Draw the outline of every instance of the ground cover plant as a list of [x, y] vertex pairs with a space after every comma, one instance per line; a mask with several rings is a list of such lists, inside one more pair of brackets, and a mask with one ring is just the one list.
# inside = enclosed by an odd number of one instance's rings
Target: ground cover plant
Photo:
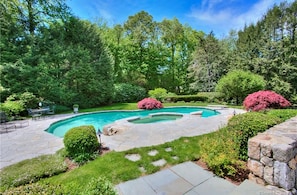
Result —
[[3, 169], [0, 174], [1, 188], [2, 191], [8, 188], [22, 185], [39, 181], [42, 178], [50, 177], [66, 171], [68, 169], [67, 165], [64, 160], [65, 159], [61, 152], [57, 152], [56, 154], [50, 155], [43, 155], [35, 158], [22, 161], [11, 166], [9, 166]]

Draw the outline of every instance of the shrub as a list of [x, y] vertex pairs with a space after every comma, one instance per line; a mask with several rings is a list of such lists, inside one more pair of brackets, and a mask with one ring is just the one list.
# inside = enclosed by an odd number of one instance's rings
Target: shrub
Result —
[[109, 181], [104, 177], [100, 177], [96, 179], [95, 178], [91, 180], [88, 184], [86, 188], [82, 194], [85, 195], [117, 195], [117, 193], [114, 188], [111, 182]]
[[36, 108], [38, 105], [39, 99], [32, 93], [29, 92], [26, 92], [22, 93], [20, 96], [19, 94], [19, 98], [24, 104], [25, 108]]
[[223, 94], [218, 92], [199, 92], [197, 95], [201, 97], [207, 97], [207, 101], [210, 102], [220, 102], [223, 98]]
[[230, 136], [227, 127], [223, 127], [219, 131], [201, 136], [201, 139], [199, 144], [201, 148], [201, 157], [203, 161], [207, 163], [208, 167], [217, 175], [222, 177], [227, 175], [232, 176], [236, 173], [236, 168], [234, 168], [238, 166], [237, 158], [238, 160], [238, 151], [234, 149], [234, 142]]
[[62, 113], [71, 111], [73, 110], [69, 107], [61, 105], [56, 105], [55, 108], [55, 112], [58, 113]]
[[51, 155], [44, 155], [34, 158], [26, 160], [20, 162], [3, 168], [0, 174], [0, 180], [1, 180], [0, 184], [1, 188], [15, 187], [38, 181], [42, 178], [44, 178], [59, 174], [67, 170], [67, 166], [64, 161], [64, 157], [58, 154], [53, 154]]
[[271, 109], [273, 110], [269, 110], [267, 114], [267, 115], [271, 115], [277, 117], [279, 117], [282, 121], [283, 122], [295, 116], [297, 116], [297, 110], [295, 109]]
[[172, 102], [184, 101], [185, 102], [199, 101], [204, 102], [208, 101], [208, 97], [203, 95], [180, 95], [178, 96], [168, 96], [167, 99]]
[[64, 193], [62, 188], [61, 187], [61, 186], [50, 184], [46, 184], [32, 183], [34, 184], [30, 184], [22, 186], [16, 188], [12, 188], [7, 190], [2, 194], [5, 195], [33, 195], [40, 194], [51, 195], [49, 194], [56, 195], [63, 195]]
[[271, 108], [282, 108], [287, 107], [291, 105], [290, 102], [280, 95], [272, 91], [259, 91], [248, 95], [245, 99], [243, 103], [243, 107], [244, 106], [246, 110], [251, 110], [256, 111], [263, 110]]
[[219, 80], [216, 86], [216, 91], [222, 93], [226, 99], [235, 99], [237, 105], [243, 101], [243, 100], [248, 94], [264, 89], [265, 83], [265, 81], [263, 77], [247, 71], [237, 70], [235, 70], [230, 72]]
[[143, 88], [142, 87], [129, 84], [125, 83], [120, 83], [122, 84], [115, 84], [115, 91], [114, 95], [113, 102], [118, 103], [125, 103], [136, 102], [146, 97], [146, 90]]
[[167, 95], [167, 90], [163, 88], [157, 88], [153, 90], [150, 90], [148, 93], [151, 98], [154, 98], [162, 102], [163, 102], [166, 97], [168, 94]]
[[95, 128], [92, 126], [78, 126], [80, 127], [75, 127], [71, 129], [65, 134], [64, 139], [64, 143], [66, 151], [67, 152], [69, 157], [75, 161], [79, 163], [83, 163], [96, 157], [96, 152], [97, 152], [99, 148], [99, 144], [96, 133]]
[[25, 110], [23, 102], [19, 100], [15, 101], [6, 100], [2, 105], [1, 103], [1, 110], [3, 110], [7, 115], [8, 116], [10, 117], [19, 115], [20, 113], [21, 112]]
[[158, 109], [163, 108], [163, 106], [161, 102], [153, 98], [146, 98], [138, 102], [138, 108], [141, 109], [149, 109], [147, 110]]
[[278, 117], [261, 113], [255, 112], [248, 112], [250, 113], [240, 114], [235, 116], [230, 119], [227, 127], [231, 134], [235, 143], [236, 147], [239, 151], [239, 158], [243, 160], [247, 160], [248, 158], [247, 152], [248, 150], [248, 139], [256, 135], [260, 132], [263, 132], [273, 126], [281, 122], [281, 121]]

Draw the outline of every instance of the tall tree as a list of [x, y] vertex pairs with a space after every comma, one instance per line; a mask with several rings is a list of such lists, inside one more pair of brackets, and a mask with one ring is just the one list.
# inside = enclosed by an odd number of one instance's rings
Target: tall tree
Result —
[[[146, 12], [142, 11], [132, 16], [129, 16], [128, 20], [125, 22], [124, 27], [126, 34], [130, 41], [130, 47], [128, 47], [129, 55], [129, 59], [131, 67], [132, 72], [140, 78], [146, 76], [148, 68], [148, 64], [146, 61], [146, 55], [148, 55], [148, 47], [153, 35], [155, 28], [155, 22], [153, 21], [153, 17]], [[144, 81], [145, 83], [137, 83], [141, 85], [146, 85], [146, 78]]]
[[174, 85], [171, 85], [172, 88], [169, 90], [179, 93], [179, 90], [178, 85], [176, 79], [177, 71], [175, 57], [176, 59], [176, 52], [178, 45], [182, 44], [184, 34], [184, 30], [182, 25], [178, 20], [177, 18], [172, 19], [174, 20], [170, 20], [164, 19], [161, 23], [162, 35], [162, 39], [164, 43], [170, 50], [170, 57], [169, 55], [170, 61], [170, 65], [169, 70], [171, 77], [170, 81], [168, 81]]
[[263, 18], [256, 23], [258, 24], [247, 26], [244, 30], [239, 32], [239, 38], [237, 44], [238, 51], [237, 52], [239, 58], [237, 58], [239, 67], [253, 72], [262, 75], [267, 82], [266, 88], [273, 90], [283, 95], [288, 98], [292, 94], [296, 94], [297, 83], [296, 80], [297, 75], [296, 52], [296, 29], [297, 25], [296, 20], [297, 11], [296, 10], [297, 4], [296, 0], [292, 3], [283, 2], [271, 8]]
[[219, 41], [215, 38], [212, 32], [205, 37], [200, 37], [200, 44], [197, 48], [194, 54], [192, 63], [189, 68], [189, 77], [193, 78], [194, 81], [191, 85], [194, 91], [205, 91], [209, 92], [214, 90], [216, 83], [223, 74], [225, 69], [223, 62], [221, 58], [222, 54], [222, 50], [220, 46]]
[[[84, 107], [96, 106], [109, 103], [112, 96], [113, 90], [112, 61], [108, 51], [100, 36], [100, 30], [98, 26], [89, 22], [80, 20], [72, 17], [69, 21], [64, 24], [54, 23], [49, 30], [45, 29], [47, 35], [42, 46], [45, 48], [42, 58], [44, 62], [43, 68], [49, 72], [51, 72], [52, 81], [54, 81], [52, 87], [56, 87], [62, 83], [61, 89], [64, 91], [59, 90], [65, 96], [61, 96], [60, 101], [67, 105], [67, 101], [77, 103]], [[46, 91], [56, 92], [48, 89], [43, 91], [43, 96], [47, 96]], [[45, 88], [52, 86], [43, 82]], [[66, 96], [65, 92], [70, 95]]]

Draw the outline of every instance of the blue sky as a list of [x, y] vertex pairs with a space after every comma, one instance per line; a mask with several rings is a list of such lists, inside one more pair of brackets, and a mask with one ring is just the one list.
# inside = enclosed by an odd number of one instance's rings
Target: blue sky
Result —
[[[172, 19], [175, 17], [183, 24], [188, 24], [194, 29], [203, 31], [206, 33], [213, 31], [217, 37], [221, 37], [226, 36], [231, 29], [240, 30], [246, 24], [254, 23], [260, 19], [274, 4], [278, 4], [284, 1], [278, 0], [67, 0], [66, 3], [71, 8], [73, 13], [80, 18], [92, 21], [96, 19], [101, 18], [108, 22], [109, 25], [122, 24], [127, 21], [128, 17], [134, 15], [142, 10], [147, 12], [153, 16], [154, 21], [160, 22], [164, 19]], [[294, 0], [288, 0], [288, 2], [292, 2]]]

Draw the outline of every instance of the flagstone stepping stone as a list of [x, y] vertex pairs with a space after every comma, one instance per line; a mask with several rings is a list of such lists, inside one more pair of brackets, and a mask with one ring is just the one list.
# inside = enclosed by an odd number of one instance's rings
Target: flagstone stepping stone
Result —
[[174, 160], [178, 160], [180, 158], [178, 156], [174, 156], [172, 157]]
[[169, 147], [164, 150], [167, 152], [171, 152], [173, 150], [171, 149], [173, 148]]
[[147, 153], [149, 154], [147, 155], [154, 156], [159, 153], [158, 152], [157, 150], [153, 150]]
[[139, 170], [143, 173], [147, 172], [146, 171], [144, 167], [139, 167]]
[[138, 154], [129, 154], [124, 157], [131, 161], [135, 162], [141, 159], [141, 156]]
[[166, 160], [162, 159], [158, 160], [151, 163], [155, 166], [163, 166], [168, 162]]

